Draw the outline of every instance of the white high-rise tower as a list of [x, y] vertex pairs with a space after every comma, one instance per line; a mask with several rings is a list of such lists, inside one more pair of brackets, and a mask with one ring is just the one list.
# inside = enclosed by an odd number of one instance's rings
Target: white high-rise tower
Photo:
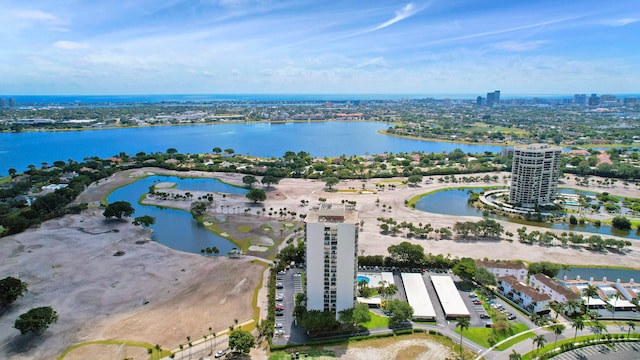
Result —
[[556, 197], [560, 164], [560, 156], [562, 151], [559, 147], [555, 147], [544, 144], [535, 144], [524, 147], [517, 147], [514, 149], [510, 195], [510, 203], [516, 205], [533, 208], [537, 205], [543, 206], [544, 205], [552, 204]]
[[337, 204], [324, 204], [311, 210], [306, 218], [306, 282], [307, 310], [331, 311], [336, 314], [340, 311], [355, 307], [356, 291], [358, 236], [358, 225], [357, 212], [351, 205]]

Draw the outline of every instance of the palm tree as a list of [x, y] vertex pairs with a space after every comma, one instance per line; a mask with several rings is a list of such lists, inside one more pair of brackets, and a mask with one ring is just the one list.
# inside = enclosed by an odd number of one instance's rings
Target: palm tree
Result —
[[189, 347], [189, 360], [191, 360], [191, 351], [192, 343], [190, 341], [190, 336], [187, 336], [186, 339], [187, 339], [187, 343]]
[[470, 326], [470, 320], [467, 318], [458, 318], [456, 321], [456, 327], [460, 327], [460, 357], [463, 359], [462, 347], [463, 331], [469, 328]]
[[581, 317], [583, 316], [578, 316], [571, 320], [571, 325], [574, 329], [575, 328], [574, 340], [573, 342], [575, 343], [577, 336], [577, 331], [585, 329], [584, 328], [584, 319]]
[[565, 310], [567, 304], [556, 301], [554, 301], [550, 303], [549, 306], [556, 314], [555, 318], [558, 319], [559, 314]]
[[161, 346], [158, 343], [157, 345], [156, 343], [155, 348], [157, 352], [157, 358], [158, 360], [160, 359], [160, 355], [162, 350]]
[[562, 334], [566, 328], [565, 325], [561, 324], [555, 324], [551, 326], [551, 328], [555, 335], [554, 345], [553, 349], [555, 350], [558, 336]]
[[628, 340], [630, 337], [630, 332], [633, 330], [631, 329], [635, 330], [635, 322], [630, 320], [627, 323], [628, 327], [629, 325], [628, 334]]
[[587, 297], [587, 311], [589, 308], [589, 303], [591, 298], [597, 295], [598, 295], [598, 291], [596, 287], [594, 285], [590, 284], [586, 287], [588, 288], [583, 289], [583, 295]]
[[582, 308], [582, 300], [574, 299], [570, 300], [568, 300], [566, 304], [567, 310], [568, 313], [572, 315], [576, 313], [577, 312], [581, 312]]
[[184, 345], [182, 344], [179, 345], [181, 356], [181, 360], [185, 359], [184, 358], [184, 354], [183, 351]]
[[[209, 332], [209, 337], [211, 337], [212, 333], [212, 327], [210, 327], [208, 328]], [[213, 346], [211, 346], [211, 353], [213, 353]], [[213, 345], [213, 342], [211, 342], [211, 345]]]
[[536, 345], [536, 358], [538, 355], [539, 349], [543, 347], [546, 343], [547, 340], [546, 339], [544, 335], [537, 335], [533, 340], [533, 344]]
[[513, 349], [511, 354], [509, 354], [509, 360], [520, 360], [522, 359], [522, 355], [518, 353], [514, 350]]
[[597, 341], [600, 339], [600, 335], [605, 331], [606, 331], [607, 327], [601, 322], [597, 320], [592, 324], [593, 331], [596, 333], [596, 339]]

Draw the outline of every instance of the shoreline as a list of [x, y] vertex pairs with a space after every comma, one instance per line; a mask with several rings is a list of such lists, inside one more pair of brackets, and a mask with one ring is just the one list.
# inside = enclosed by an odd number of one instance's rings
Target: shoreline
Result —
[[[602, 254], [592, 253], [584, 249], [563, 248], [559, 246], [545, 247], [535, 245], [536, 252], [529, 250], [530, 245], [522, 244], [517, 241], [509, 242], [503, 239], [499, 243], [499, 247], [510, 251], [493, 251], [489, 249], [495, 242], [482, 239], [470, 240], [436, 240], [432, 238], [425, 240], [380, 233], [375, 218], [391, 216], [400, 221], [433, 223], [434, 228], [451, 226], [458, 221], [478, 221], [476, 216], [457, 216], [424, 212], [407, 206], [404, 202], [422, 194], [456, 188], [444, 183], [423, 184], [419, 186], [400, 186], [395, 190], [374, 191], [370, 193], [356, 193], [325, 190], [323, 182], [316, 180], [286, 178], [267, 192], [267, 200], [262, 203], [261, 207], [285, 207], [289, 209], [299, 209], [300, 214], [306, 210], [300, 208], [300, 199], [316, 202], [309, 195], [326, 198], [328, 201], [357, 200], [361, 219], [366, 223], [363, 227], [363, 236], [368, 239], [361, 242], [361, 248], [369, 255], [386, 255], [388, 246], [404, 241], [424, 245], [426, 253], [430, 252], [455, 255], [463, 257], [470, 256], [477, 259], [503, 254], [505, 260], [543, 261], [546, 254], [556, 258], [558, 263], [566, 263], [581, 253], [585, 255], [574, 265], [595, 266], [624, 266], [633, 267], [633, 261], [610, 253]], [[191, 171], [187, 175], [183, 172], [158, 168], [142, 168], [125, 171], [128, 175], [120, 174], [116, 177], [131, 179], [131, 173], [137, 171], [144, 174], [166, 175], [171, 176], [215, 178], [232, 185], [239, 185], [243, 174], [235, 173], [214, 173]], [[170, 200], [145, 200], [143, 205], [164, 206], [188, 211], [189, 203], [180, 202], [179, 207], [173, 206]], [[623, 237], [604, 235], [613, 238], [632, 241], [631, 252], [626, 255], [640, 259], [640, 242]], [[360, 188], [362, 180], [344, 180], [336, 186], [337, 190], [343, 189]], [[498, 220], [506, 230], [514, 233], [522, 224], [505, 220]], [[227, 196], [228, 201], [240, 207], [249, 207], [245, 197], [232, 198]], [[529, 231], [537, 229], [561, 234], [564, 230], [527, 225]], [[609, 193], [627, 196], [631, 189], [608, 189]], [[493, 185], [482, 182], [475, 184], [469, 184], [462, 187], [485, 188]], [[376, 205], [375, 199], [380, 199], [380, 204], [387, 204], [394, 209], [388, 212]], [[274, 218], [259, 216], [254, 221], [266, 221]], [[373, 188], [374, 179], [368, 179], [366, 188]], [[595, 234], [586, 232], [574, 231], [588, 237]], [[572, 187], [580, 190], [584, 189], [574, 184]], [[109, 187], [116, 185], [112, 182], [108, 182]]]

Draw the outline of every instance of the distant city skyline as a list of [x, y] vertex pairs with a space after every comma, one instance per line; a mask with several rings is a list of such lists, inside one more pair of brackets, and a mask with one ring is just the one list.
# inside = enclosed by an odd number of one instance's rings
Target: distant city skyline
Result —
[[125, 94], [475, 94], [484, 96], [494, 89], [502, 89], [504, 98], [510, 94], [637, 94], [640, 81], [640, 8], [635, 0], [625, 0], [603, 3], [599, 1], [455, 1], [353, 1], [329, 3], [319, 1], [219, 0], [134, 0], [122, 2], [103, 2], [72, 0], [63, 2], [6, 0], [0, 12], [0, 90], [11, 95]]

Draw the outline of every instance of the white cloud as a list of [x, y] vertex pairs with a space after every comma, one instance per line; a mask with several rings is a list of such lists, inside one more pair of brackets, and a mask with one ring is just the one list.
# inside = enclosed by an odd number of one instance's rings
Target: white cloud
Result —
[[514, 52], [519, 52], [528, 51], [536, 49], [547, 41], [505, 41], [507, 42], [502, 42], [492, 45], [496, 49]]
[[54, 47], [65, 50], [73, 50], [84, 49], [89, 47], [89, 45], [81, 43], [71, 41], [67, 41], [61, 40], [63, 41], [58, 41], [53, 44]]
[[398, 22], [406, 19], [414, 15], [420, 11], [413, 3], [409, 3], [396, 12], [395, 17], [375, 27], [368, 31], [376, 31], [385, 28]]
[[29, 20], [41, 21], [46, 22], [52, 24], [63, 24], [67, 22], [59, 18], [54, 15], [44, 12], [40, 10], [17, 10], [13, 12], [13, 16], [20, 19]]
[[624, 19], [619, 19], [606, 22], [605, 21], [605, 25], [616, 27], [625, 26], [640, 21], [640, 19], [636, 18], [622, 18]]
[[377, 57], [375, 58], [367, 59], [356, 66], [357, 68], [370, 67], [387, 67], [388, 65], [386, 61], [383, 57]]

